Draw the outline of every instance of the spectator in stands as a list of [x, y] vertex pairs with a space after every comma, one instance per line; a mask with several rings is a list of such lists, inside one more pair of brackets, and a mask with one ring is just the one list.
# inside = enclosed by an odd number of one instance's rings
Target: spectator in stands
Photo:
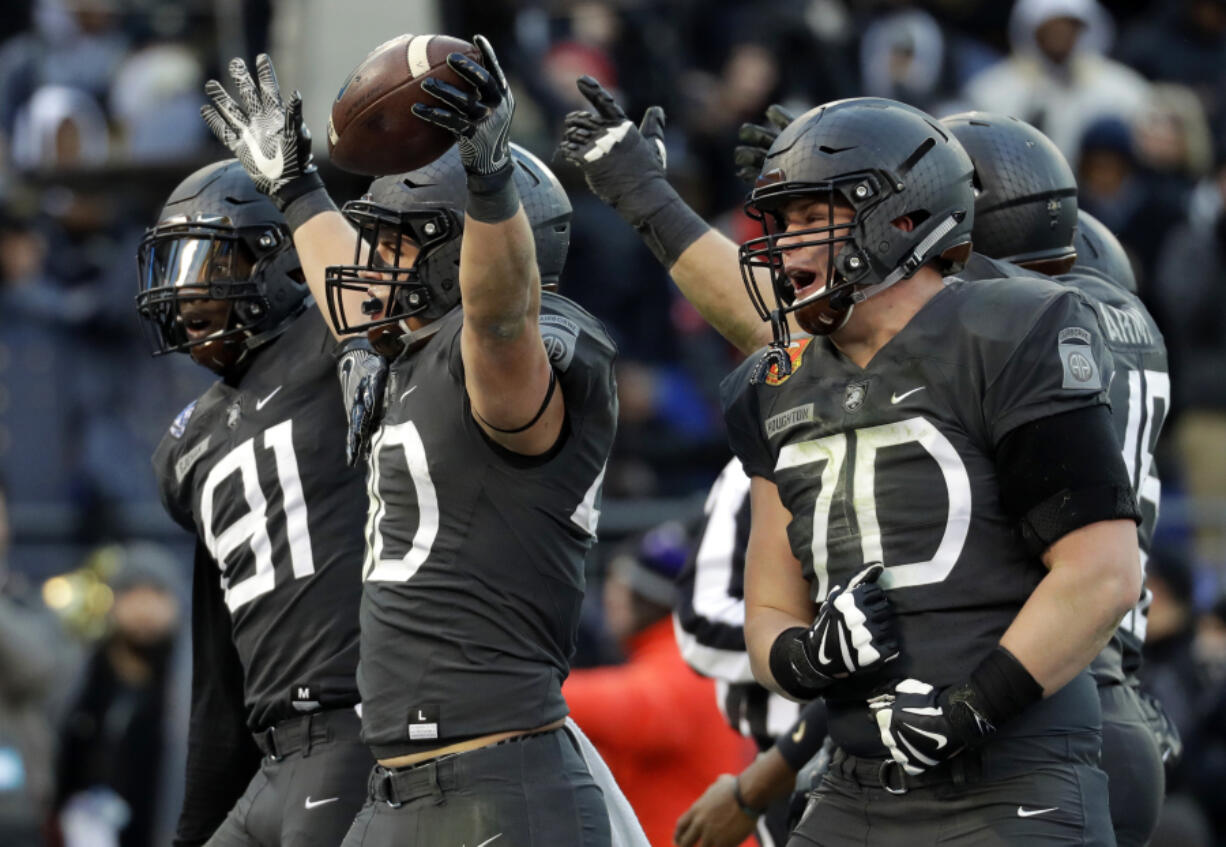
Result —
[[180, 597], [184, 594], [178, 564], [166, 549], [150, 543], [130, 543], [116, 550], [120, 565], [112, 580], [111, 632], [99, 642], [81, 674], [81, 686], [68, 711], [61, 734], [56, 793], [61, 827], [70, 845], [76, 837], [115, 837], [118, 847], [152, 847], [166, 842], [158, 820], [167, 790], [177, 789], [183, 778], [168, 764], [179, 730], [172, 713], [176, 701], [174, 656], [180, 625]]
[[46, 698], [55, 680], [56, 660], [53, 635], [56, 625], [36, 598], [31, 598], [20, 590], [20, 582], [12, 578], [7, 567], [9, 527], [4, 489], [0, 485], [0, 842], [7, 847], [35, 847], [42, 844], [42, 825], [50, 808], [52, 789], [53, 732], [46, 716]]
[[1144, 290], [1153, 272], [1165, 235], [1172, 226], [1183, 218], [1189, 186], [1186, 181], [1158, 173], [1144, 166], [1139, 158], [1131, 124], [1115, 116], [1105, 116], [1089, 124], [1081, 141], [1079, 156], [1075, 159], [1077, 174], [1079, 207], [1098, 218], [1125, 243], [1134, 257], [1138, 272], [1138, 286]]
[[[1226, 500], [1226, 381], [1221, 377], [1226, 364], [1226, 278], [1226, 145], [1220, 145], [1216, 171], [1194, 194], [1187, 220], [1175, 226], [1165, 240], [1151, 293], [1171, 355], [1173, 404], [1179, 413], [1172, 432], [1183, 483], [1191, 497], [1218, 510]], [[1197, 557], [1220, 567], [1226, 565], [1226, 529], [1220, 520], [1203, 521], [1198, 528]]]
[[1151, 3], [1149, 11], [1125, 30], [1117, 54], [1120, 59], [1151, 80], [1180, 83], [1191, 88], [1200, 98], [1213, 122], [1225, 116], [1226, 88], [1221, 71], [1226, 64], [1226, 0], [1172, 0], [1168, 2]]
[[1047, 134], [1070, 160], [1074, 159], [1079, 141], [1088, 125], [1096, 119], [1110, 114], [1128, 120], [1144, 108], [1147, 92], [1147, 81], [1133, 70], [1102, 55], [1109, 37], [1110, 19], [1096, 0], [1016, 0], [1010, 23], [1011, 56], [970, 80], [964, 94], [974, 108], [1012, 115], [1030, 122]]
[[603, 587], [607, 627], [624, 649], [628, 660], [621, 666], [575, 670], [562, 688], [573, 717], [601, 752], [637, 814], [653, 847], [669, 847], [677, 819], [720, 773], [739, 772], [752, 753], [748, 743], [728, 727], [716, 704], [713, 682], [696, 674], [684, 663], [674, 638], [671, 612], [675, 597], [675, 581], [688, 555], [689, 538], [680, 523], [666, 523], [646, 533], [613, 558]]

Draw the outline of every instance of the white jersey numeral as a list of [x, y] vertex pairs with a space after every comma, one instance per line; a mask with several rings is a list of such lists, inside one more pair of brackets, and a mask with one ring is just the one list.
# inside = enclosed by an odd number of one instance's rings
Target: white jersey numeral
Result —
[[[254, 436], [241, 443], [214, 465], [207, 475], [201, 497], [201, 518], [205, 546], [224, 573], [227, 569], [227, 562], [238, 550], [249, 550], [254, 562], [254, 573], [244, 579], [232, 582], [223, 575], [222, 580], [226, 603], [231, 612], [275, 588], [275, 577], [271, 541], [268, 530], [268, 500], [260, 484]], [[263, 432], [263, 448], [272, 451], [282, 498], [293, 575], [296, 579], [306, 577], [315, 573], [306, 504], [293, 445], [291, 418]], [[216, 488], [237, 472], [248, 511], [220, 532], [214, 530]]]
[[880, 583], [888, 589], [931, 584], [945, 580], [960, 557], [969, 531], [972, 502], [970, 482], [965, 466], [951, 443], [932, 423], [920, 416], [906, 420], [787, 445], [782, 448], [776, 466], [777, 471], [822, 462], [820, 490], [814, 502], [811, 552], [817, 588], [817, 602], [824, 600], [829, 590], [828, 535], [830, 513], [837, 483], [847, 457], [849, 436], [854, 439], [855, 457], [850, 479], [852, 495], [848, 499], [854, 511], [860, 533], [863, 562], [884, 561], [882, 534], [878, 519], [875, 493], [877, 452], [883, 448], [911, 443], [919, 444], [936, 462], [941, 472], [948, 497], [948, 511], [941, 541], [932, 558], [925, 561], [887, 565]]
[[[367, 526], [367, 555], [362, 578], [374, 581], [405, 581], [411, 578], [428, 558], [439, 530], [439, 512], [437, 494], [430, 473], [423, 442], [414, 423], [408, 421], [399, 424], [382, 426], [373, 443], [368, 480], [370, 503]], [[380, 490], [382, 477], [380, 470], [383, 450], [401, 446], [415, 490], [419, 519], [410, 549], [400, 558], [384, 558], [384, 537], [380, 528], [388, 510]]]

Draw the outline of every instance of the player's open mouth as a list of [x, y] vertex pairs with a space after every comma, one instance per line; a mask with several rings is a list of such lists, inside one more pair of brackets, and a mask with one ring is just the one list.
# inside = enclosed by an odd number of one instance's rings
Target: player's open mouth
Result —
[[817, 274], [812, 271], [796, 268], [798, 269], [790, 269], [785, 273], [792, 285], [796, 299], [801, 299], [808, 294], [813, 293], [815, 289], [811, 290], [817, 281]]

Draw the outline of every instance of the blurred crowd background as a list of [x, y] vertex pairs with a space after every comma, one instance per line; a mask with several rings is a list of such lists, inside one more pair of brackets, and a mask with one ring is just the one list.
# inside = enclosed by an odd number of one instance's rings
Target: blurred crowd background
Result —
[[[1180, 847], [1226, 843], [1226, 582], [1226, 0], [928, 0], [419, 0], [415, 2], [296, 0], [6, 0], [0, 35], [0, 844], [163, 845], [176, 812], [186, 696], [189, 540], [162, 515], [148, 458], [169, 422], [211, 379], [184, 357], [151, 358], [134, 310], [136, 244], [172, 186], [197, 166], [224, 156], [198, 117], [203, 80], [221, 73], [229, 56], [271, 51], [287, 86], [303, 88], [317, 139], [332, 91], [372, 45], [401, 32], [486, 33], [517, 91], [515, 139], [550, 162], [563, 114], [582, 105], [573, 80], [586, 72], [612, 89], [633, 118], [654, 103], [666, 108], [670, 176], [697, 210], [738, 241], [748, 233], [730, 157], [738, 126], [777, 101], [797, 112], [826, 100], [859, 95], [891, 96], [941, 115], [976, 107], [1009, 113], [1038, 125], [1063, 149], [1079, 178], [1081, 205], [1117, 232], [1134, 262], [1142, 296], [1164, 332], [1171, 355], [1173, 399], [1158, 457], [1164, 487], [1157, 548], [1148, 566], [1154, 595], [1144, 676], [1185, 735], [1186, 757], [1171, 783], [1172, 802], [1189, 809]], [[557, 167], [575, 206], [574, 237], [562, 290], [604, 320], [620, 345], [621, 430], [606, 480], [601, 546], [593, 560], [589, 622], [577, 666], [642, 660], [645, 632], [656, 645], [671, 602], [666, 583], [684, 561], [707, 488], [727, 458], [716, 388], [737, 357], [683, 300], [633, 232], [589, 193], [575, 173]], [[699, 747], [686, 716], [715, 702], [711, 684], [687, 680], [649, 733], [604, 739], [605, 755], [684, 762]], [[647, 765], [634, 794], [674, 794], [683, 809], [701, 791]], [[363, 181], [320, 164], [338, 203], [362, 194]], [[618, 581], [620, 556], [665, 579]], [[598, 601], [605, 579], [639, 591], [609, 590], [607, 616]], [[327, 28], [356, 34], [331, 51]], [[661, 687], [684, 669], [655, 665]], [[339, 5], [351, 27], [334, 27]]]

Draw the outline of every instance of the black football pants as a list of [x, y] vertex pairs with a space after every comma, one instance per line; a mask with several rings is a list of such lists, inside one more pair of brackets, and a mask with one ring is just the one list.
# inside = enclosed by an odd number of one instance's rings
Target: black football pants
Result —
[[376, 766], [369, 778], [369, 797], [344, 840], [343, 847], [565, 847], [609, 847], [611, 842], [609, 818], [603, 797], [569, 735], [562, 729], [514, 739], [461, 754], [444, 756], [413, 767], [390, 770]]
[[1142, 847], [1148, 843], [1156, 828], [1165, 792], [1165, 773], [1158, 742], [1150, 726], [1147, 714], [1135, 690], [1126, 684], [1099, 685], [1099, 695], [1102, 706], [1103, 738], [1101, 766], [1108, 776], [1112, 824], [1120, 847]]
[[232, 810], [204, 847], [338, 847], [365, 799], [364, 782], [375, 760], [360, 739], [361, 720], [352, 709], [337, 709], [283, 722], [272, 732], [257, 737], [266, 754], [257, 773]]
[[[880, 763], [838, 753], [809, 804], [787, 847], [884, 845], [982, 847], [1062, 844], [1115, 846], [1108, 806], [1106, 775], [1097, 766], [1100, 738], [1095, 734], [999, 739], [979, 751], [966, 752], [917, 780], [903, 781], [900, 768], [890, 765], [882, 775]], [[896, 792], [905, 786], [905, 793], [892, 793], [882, 784], [883, 780]]]

